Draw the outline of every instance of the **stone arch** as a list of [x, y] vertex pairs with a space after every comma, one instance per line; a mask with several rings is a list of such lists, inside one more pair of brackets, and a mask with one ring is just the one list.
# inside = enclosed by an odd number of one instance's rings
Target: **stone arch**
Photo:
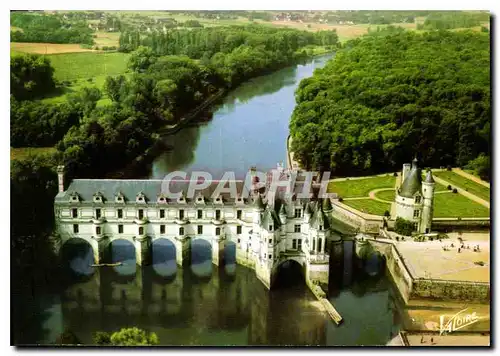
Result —
[[121, 265], [112, 267], [117, 274], [126, 276], [130, 276], [135, 274], [136, 270], [136, 251], [135, 245], [133, 239], [124, 237], [113, 237], [115, 238], [110, 238], [105, 248], [105, 259], [106, 263], [121, 263]]
[[272, 269], [271, 274], [271, 288], [272, 288], [282, 283], [279, 282], [290, 282], [288, 281], [279, 281], [280, 271], [284, 268], [288, 268], [292, 263], [300, 268], [292, 268], [292, 270], [283, 277], [290, 279], [287, 277], [292, 277], [292, 273], [294, 274], [299, 271], [301, 275], [297, 277], [302, 279], [304, 282], [307, 277], [307, 266], [306, 262], [304, 258], [294, 256], [290, 256], [275, 264]]
[[166, 278], [171, 278], [176, 276], [177, 270], [176, 256], [177, 252], [177, 247], [174, 241], [168, 238], [161, 237], [153, 240], [151, 244], [151, 253], [152, 269], [158, 276]]
[[190, 267], [191, 271], [196, 277], [204, 279], [210, 279], [212, 272], [212, 243], [209, 239], [198, 238], [194, 239], [190, 242], [191, 255], [190, 257], [191, 263]]
[[[95, 256], [97, 249], [97, 245], [96, 241], [90, 241], [84, 238], [76, 237], [63, 240], [59, 250], [60, 260], [63, 266], [73, 273], [80, 276], [91, 276], [95, 272], [95, 268], [91, 266], [95, 261]], [[83, 246], [79, 248], [77, 245]]]

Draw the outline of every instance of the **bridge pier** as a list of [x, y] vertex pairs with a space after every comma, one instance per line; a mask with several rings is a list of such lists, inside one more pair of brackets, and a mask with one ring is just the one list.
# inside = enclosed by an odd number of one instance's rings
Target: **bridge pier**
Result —
[[176, 261], [177, 265], [181, 267], [187, 265], [189, 265], [191, 260], [191, 243], [189, 237], [185, 236], [184, 237], [180, 237], [176, 238], [174, 243], [176, 251]]
[[151, 250], [151, 238], [148, 236], [139, 236], [134, 240], [136, 255], [136, 264], [142, 266], [151, 264], [152, 251]]
[[212, 263], [216, 265], [217, 266], [222, 266], [224, 263], [224, 256], [225, 240], [222, 238], [217, 238], [212, 241]]
[[92, 247], [94, 255], [94, 263], [96, 264], [105, 263], [106, 257], [106, 253], [109, 243], [109, 238], [105, 237], [95, 237], [94, 240], [90, 243]]

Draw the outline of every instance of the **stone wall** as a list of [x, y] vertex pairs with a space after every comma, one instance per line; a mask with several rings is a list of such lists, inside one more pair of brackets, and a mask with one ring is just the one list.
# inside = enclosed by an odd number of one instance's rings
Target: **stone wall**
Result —
[[383, 217], [365, 214], [357, 214], [350, 210], [341, 203], [335, 200], [333, 203], [332, 217], [340, 220], [354, 227], [355, 228], [359, 228], [361, 232], [378, 234], [380, 229], [383, 225]]
[[411, 298], [420, 299], [451, 300], [457, 300], [470, 302], [489, 303], [490, 301], [490, 287], [489, 283], [470, 282], [447, 280], [423, 279], [416, 279], [413, 284], [413, 288], [411, 292]]

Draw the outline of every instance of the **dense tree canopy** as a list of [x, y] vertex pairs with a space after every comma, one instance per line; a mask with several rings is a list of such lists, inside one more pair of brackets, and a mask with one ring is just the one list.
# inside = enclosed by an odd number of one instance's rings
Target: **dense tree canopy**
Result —
[[52, 43], [75, 43], [93, 45], [93, 40], [92, 31], [84, 21], [75, 21], [69, 22], [64, 20], [61, 16], [38, 13], [11, 12], [11, 25], [23, 30], [21, 31], [11, 31], [11, 42], [29, 42]]
[[94, 341], [97, 345], [106, 346], [152, 346], [158, 344], [158, 338], [155, 332], [148, 333], [143, 330], [136, 327], [131, 328], [124, 328], [118, 331], [111, 334], [103, 332], [96, 332], [94, 336]]
[[298, 159], [306, 168], [329, 169], [336, 175], [368, 174], [398, 168], [418, 153], [425, 166], [465, 165], [482, 153], [489, 157], [491, 148], [490, 135], [491, 116], [490, 99], [490, 54], [488, 34], [468, 32], [443, 32], [418, 34], [406, 32], [382, 36], [369, 36], [351, 41], [322, 69], [316, 70], [314, 76], [303, 80], [296, 93], [297, 105], [292, 116], [290, 128], [293, 139], [293, 149]]
[[11, 56], [10, 63], [10, 77], [11, 93], [17, 100], [27, 100], [36, 98], [51, 93], [55, 88], [55, 83], [53, 78], [54, 70], [50, 63], [50, 60], [45, 57], [33, 54], [26, 54]]

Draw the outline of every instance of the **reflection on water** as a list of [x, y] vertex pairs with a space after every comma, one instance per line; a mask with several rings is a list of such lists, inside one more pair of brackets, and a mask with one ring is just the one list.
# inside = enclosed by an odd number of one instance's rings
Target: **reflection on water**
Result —
[[[338, 327], [323, 314], [318, 302], [296, 274], [302, 272], [300, 266], [294, 262], [282, 266], [279, 271], [277, 288], [269, 292], [256, 277], [254, 271], [235, 264], [235, 245], [230, 245], [224, 254], [227, 264], [220, 268], [211, 263], [211, 251], [209, 243], [203, 240], [193, 240], [192, 266], [181, 268], [175, 267], [175, 249], [169, 241], [161, 239], [153, 243], [153, 266], [134, 267], [134, 274], [130, 275], [130, 271], [111, 268], [96, 268], [91, 276], [77, 281], [73, 279], [66, 285], [61, 285], [60, 294], [39, 297], [39, 310], [34, 321], [38, 326], [25, 331], [25, 338], [31, 342], [49, 343], [54, 341], [58, 334], [66, 328], [74, 332], [81, 341], [87, 344], [92, 344], [92, 334], [96, 331], [114, 331], [127, 326], [134, 326], [156, 332], [163, 345], [384, 345], [398, 330], [400, 322], [394, 306], [393, 293], [385, 277], [370, 278], [351, 267], [351, 284], [344, 287], [345, 268], [354, 261], [345, 259], [343, 270], [331, 271], [332, 276], [337, 275], [337, 285], [332, 281], [332, 288], [339, 290], [329, 298], [343, 317], [345, 322]], [[131, 258], [127, 245], [119, 241], [118, 246], [111, 249], [116, 258]], [[81, 258], [82, 252], [73, 252], [73, 259]], [[79, 244], [80, 250], [86, 250], [86, 244]]]
[[322, 67], [331, 55], [318, 58], [307, 64], [286, 68], [269, 75], [256, 78], [242, 85], [228, 94], [224, 99], [223, 104], [215, 108], [212, 120], [199, 126], [186, 128], [175, 134], [164, 137], [164, 141], [173, 149], [158, 156], [153, 163], [150, 177], [160, 179], [170, 172], [181, 170], [189, 173], [195, 170], [207, 171], [216, 177], [221, 177], [224, 171], [235, 171], [237, 178], [243, 178], [250, 166], [256, 166], [263, 171], [275, 167], [277, 162], [286, 161], [286, 139], [289, 133], [288, 125], [295, 105], [294, 93], [301, 79], [311, 76], [315, 68]]

